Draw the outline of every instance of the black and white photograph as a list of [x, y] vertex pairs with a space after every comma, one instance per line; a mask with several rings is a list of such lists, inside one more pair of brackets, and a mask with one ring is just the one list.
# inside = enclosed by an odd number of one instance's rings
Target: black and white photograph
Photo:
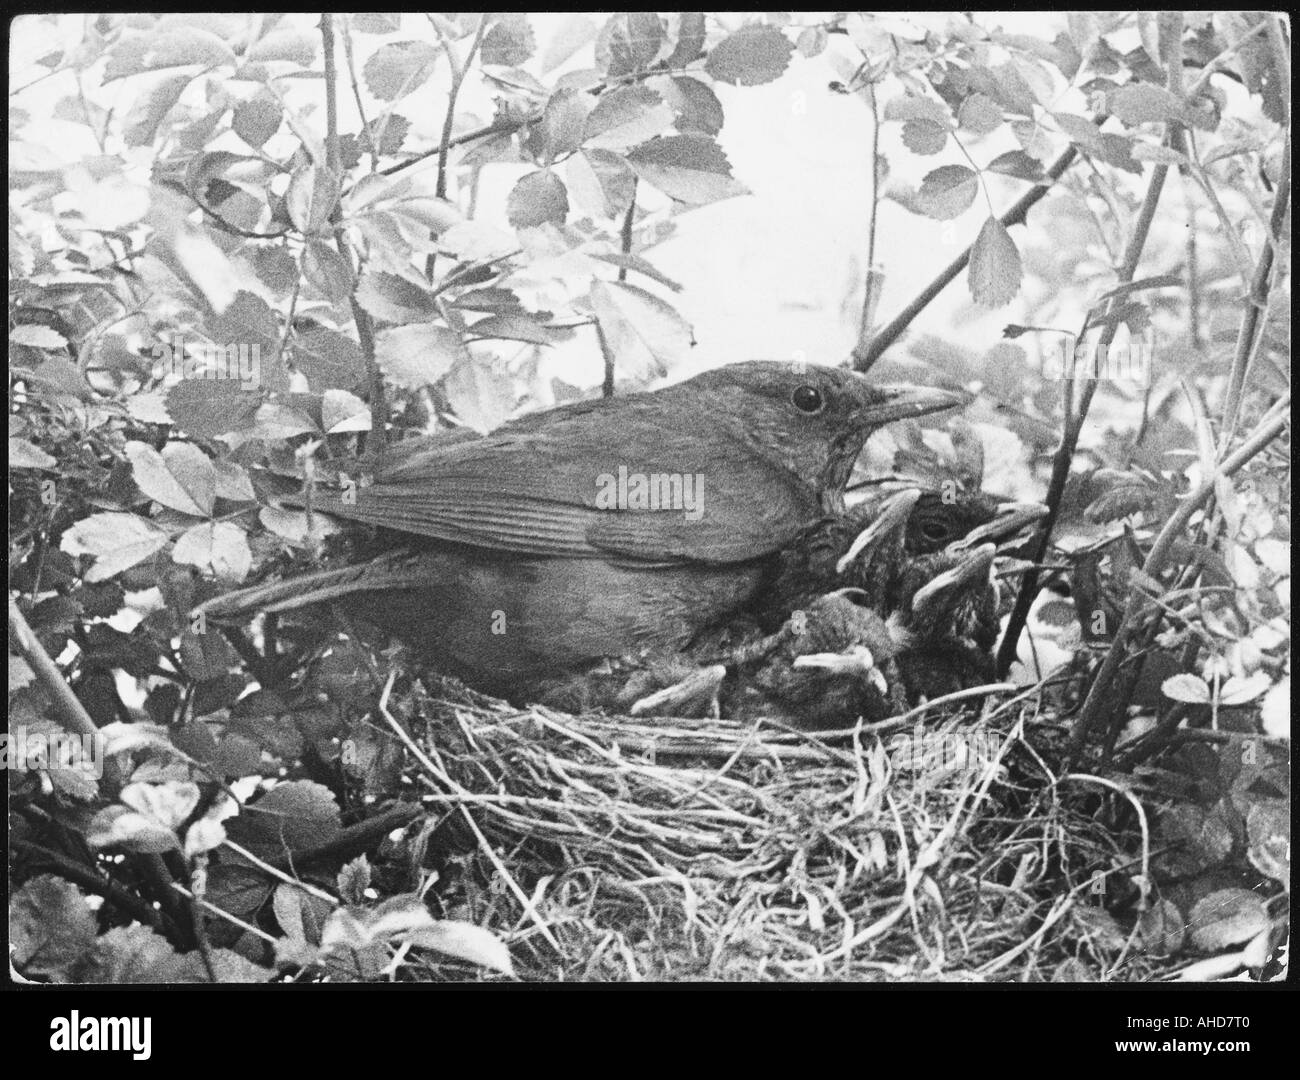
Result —
[[[949, 989], [974, 1005], [1005, 987], [1049, 997], [1100, 987], [1148, 990], [1087, 1036], [1109, 1055], [1250, 1056], [1250, 1010], [1290, 980], [1291, 17], [1278, 11], [940, 11], [936, 12], [32, 13], [8, 22], [9, 384], [8, 988], [58, 1015], [30, 1036], [40, 1048], [149, 1058], [148, 1002], [90, 990], [235, 985], [243, 990], [623, 987]], [[1232, 997], [1232, 1015], [1197, 1005], [1208, 991]]]

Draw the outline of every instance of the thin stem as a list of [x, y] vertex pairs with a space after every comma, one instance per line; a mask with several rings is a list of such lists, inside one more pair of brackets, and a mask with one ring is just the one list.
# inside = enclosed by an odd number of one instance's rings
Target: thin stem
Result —
[[[357, 301], [354, 292], [349, 295], [350, 307], [358, 333], [358, 340], [367, 368], [371, 415], [370, 439], [375, 441], [381, 454], [386, 444], [388, 412], [383, 377], [375, 356], [373, 325], [369, 315]], [[327, 132], [326, 137], [326, 165], [337, 179], [341, 177], [338, 128], [337, 81], [332, 16], [327, 13], [321, 15], [320, 25], [324, 57]], [[337, 202], [331, 214], [336, 247], [349, 266], [354, 265], [350, 247], [341, 224], [341, 207]]]
[[447, 105], [438, 153], [439, 159], [436, 192], [437, 197], [446, 199], [448, 155], [451, 143], [457, 99], [463, 82], [481, 45], [487, 26], [487, 13], [481, 13], [473, 40], [463, 64], [458, 65], [453, 46], [436, 20], [430, 19], [449, 61], [452, 73]]
[[[1039, 564], [1044, 561], [1059, 512], [1074, 453], [1097, 385], [1097, 379], [1087, 381], [1077, 409], [1073, 408], [1073, 365], [1067, 361], [1064, 405], [1066, 412], [1061, 441], [1054, 456], [1052, 476], [1045, 502], [1049, 509], [1040, 526], [1035, 546], [1028, 557], [1032, 563]], [[1162, 164], [1155, 167], [1118, 276], [1120, 286], [1132, 282], [1150, 230], [1168, 172], [1168, 166]], [[1039, 572], [1036, 565], [1023, 578], [997, 657], [997, 672], [1004, 676], [1015, 659], [1018, 639], [1038, 590]], [[1105, 322], [1095, 347], [1099, 351], [1110, 346], [1118, 329], [1118, 322], [1112, 319]], [[1112, 312], [1123, 299], [1122, 293], [1107, 301], [1107, 313]]]
[[[370, 131], [357, 77], [349, 18], [344, 16], [341, 23], [345, 60], [348, 69], [349, 79], [360, 120], [363, 137], [366, 141], [371, 162], [371, 173], [378, 172], [378, 143], [382, 137], [382, 130]], [[387, 116], [385, 115], [382, 126], [386, 126]]]

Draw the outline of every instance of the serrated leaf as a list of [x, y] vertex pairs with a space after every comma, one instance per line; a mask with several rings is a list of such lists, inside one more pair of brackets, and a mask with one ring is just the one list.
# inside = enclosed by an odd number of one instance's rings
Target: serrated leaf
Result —
[[1101, 143], [1100, 156], [1102, 160], [1111, 165], [1137, 175], [1142, 175], [1142, 166], [1135, 158], [1133, 153], [1135, 144], [1133, 139], [1110, 132], [1101, 134]]
[[86, 828], [85, 837], [86, 843], [93, 849], [120, 847], [129, 851], [158, 854], [179, 848], [179, 839], [172, 830], [153, 820], [148, 816], [119, 805], [108, 807], [96, 813]]
[[241, 466], [232, 462], [218, 460], [213, 462], [216, 473], [215, 493], [218, 498], [234, 501], [254, 501], [256, 497], [248, 472]]
[[1039, 122], [1019, 120], [1011, 122], [1010, 126], [1013, 134], [1026, 154], [1042, 162], [1051, 157], [1053, 152], [1053, 145], [1045, 128]]
[[1086, 149], [1100, 148], [1100, 132], [1093, 122], [1084, 117], [1067, 113], [1054, 113], [1053, 118], [1062, 131], [1073, 141]]
[[258, 408], [253, 429], [255, 437], [270, 440], [281, 440], [293, 438], [305, 434], [317, 434], [320, 430], [314, 419], [306, 412], [279, 401], [265, 403]]
[[612, 78], [645, 70], [657, 56], [663, 43], [664, 35], [663, 25], [657, 12], [626, 12], [613, 15], [601, 29], [596, 41], [596, 62]]
[[384, 272], [368, 272], [363, 275], [355, 294], [357, 302], [370, 314], [380, 321], [392, 323], [404, 323], [428, 320], [439, 316], [437, 305], [426, 290], [395, 275]]
[[1272, 681], [1266, 673], [1258, 671], [1244, 677], [1233, 676], [1227, 679], [1220, 688], [1220, 705], [1228, 707], [1244, 705], [1254, 700], [1270, 688]]
[[532, 56], [536, 46], [533, 31], [526, 15], [519, 13], [507, 13], [499, 16], [484, 36], [481, 49], [482, 61], [487, 64], [502, 65], [508, 67], [518, 67], [526, 63]]
[[516, 237], [501, 229], [482, 221], [469, 220], [453, 226], [439, 237], [439, 249], [457, 257], [466, 262], [483, 263], [503, 258], [518, 250], [518, 241]]
[[[550, 75], [588, 46], [593, 44], [598, 32], [598, 25], [587, 12], [573, 12], [565, 17], [563, 22], [553, 31], [538, 64], [541, 74]], [[581, 69], [590, 72], [592, 87], [601, 82], [600, 73], [595, 68]], [[567, 76], [561, 76], [556, 85], [557, 90], [561, 85], [571, 85], [563, 80], [574, 74], [570, 71]], [[591, 88], [575, 85], [578, 90]]]
[[600, 326], [604, 346], [621, 374], [634, 378], [644, 378], [663, 374], [682, 359], [690, 348], [691, 332], [689, 325], [673, 307], [652, 294], [631, 285], [596, 281], [592, 286], [591, 303]]
[[547, 102], [541, 119], [535, 127], [534, 132], [538, 145], [536, 155], [542, 166], [550, 165], [559, 157], [570, 153], [577, 149], [583, 142], [588, 114], [594, 109], [590, 95], [570, 88], [554, 92]]
[[584, 144], [595, 149], [622, 149], [642, 143], [660, 134], [673, 123], [674, 114], [659, 93], [642, 84], [617, 88], [603, 95], [585, 120]]
[[353, 390], [365, 377], [365, 368], [359, 346], [354, 340], [334, 330], [323, 327], [317, 327], [298, 333], [294, 341], [293, 358], [295, 368], [306, 376], [312, 389], [319, 391], [335, 388]]
[[360, 12], [350, 16], [352, 27], [361, 33], [372, 34], [381, 34], [399, 31], [401, 24], [401, 13], [395, 12]]
[[541, 345], [550, 345], [555, 343], [555, 334], [532, 319], [522, 315], [495, 315], [479, 320], [467, 329], [471, 339], [520, 341]]
[[1144, 951], [1158, 957], [1172, 956], [1181, 949], [1184, 941], [1186, 920], [1176, 905], [1168, 899], [1161, 899], [1140, 915], [1138, 923], [1138, 936]]
[[388, 210], [398, 221], [400, 226], [409, 221], [413, 227], [439, 236], [465, 221], [464, 217], [454, 205], [445, 199], [414, 197], [396, 199], [386, 203]]
[[30, 378], [58, 394], [65, 394], [83, 401], [91, 401], [94, 395], [85, 379], [76, 365], [63, 357], [50, 355], [32, 373]]
[[1173, 166], [1184, 166], [1189, 164], [1189, 160], [1185, 154], [1167, 147], [1150, 143], [1140, 140], [1134, 140], [1131, 146], [1131, 153], [1133, 160], [1141, 162], [1146, 161]]
[[917, 194], [918, 203], [926, 215], [939, 220], [949, 220], [965, 212], [973, 203], [979, 189], [978, 175], [971, 169], [958, 165], [940, 166], [926, 175]]
[[58, 465], [57, 459], [26, 439], [17, 437], [10, 437], [8, 441], [9, 451], [9, 467], [51, 470]]
[[364, 854], [343, 865], [337, 877], [337, 886], [340, 897], [346, 904], [359, 905], [365, 900], [365, 894], [370, 885], [372, 875], [368, 860]]
[[1236, 945], [1244, 944], [1270, 927], [1271, 923], [1263, 899], [1247, 888], [1228, 888], [1214, 891], [1196, 903], [1189, 915], [1192, 945], [1204, 952], [1218, 952]]
[[189, 222], [179, 222], [176, 229], [159, 229], [146, 244], [148, 252], [155, 255], [175, 274], [205, 311], [216, 312], [224, 311], [233, 300], [241, 285], [241, 279], [226, 255], [207, 234]]
[[464, 357], [465, 351], [459, 335], [447, 327], [428, 323], [419, 323], [381, 332], [376, 339], [376, 360], [388, 381], [402, 389], [415, 390], [431, 384], [444, 377], [456, 362]]
[[888, 121], [926, 121], [947, 129], [952, 127], [952, 117], [949, 111], [942, 103], [931, 98], [913, 94], [906, 94], [891, 99], [885, 103], [881, 119]]
[[991, 95], [1008, 111], [1028, 117], [1033, 118], [1036, 96], [1024, 73], [1024, 58], [1015, 57], [1012, 61], [990, 69], [993, 80]]
[[125, 446], [125, 452], [132, 465], [132, 477], [142, 493], [152, 500], [181, 513], [194, 516], [210, 516], [215, 496], [216, 476], [210, 459], [191, 443], [169, 443], [170, 459], [147, 444], [129, 440]]
[[1184, 119], [1183, 103], [1170, 91], [1150, 83], [1135, 82], [1126, 84], [1106, 94], [1107, 109], [1126, 126], [1150, 122], [1165, 122]]
[[826, 48], [829, 39], [826, 29], [821, 25], [806, 27], [801, 31], [797, 40], [796, 47], [803, 57], [810, 59], [820, 55]]
[[140, 73], [174, 67], [197, 65], [212, 67], [235, 63], [237, 58], [226, 42], [210, 31], [196, 27], [174, 26], [131, 37], [124, 38], [111, 50], [104, 74], [104, 82]]
[[679, 132], [718, 135], [725, 119], [721, 104], [713, 90], [700, 80], [683, 76], [655, 80], [655, 86], [664, 97], [665, 101], [676, 114], [674, 125]]
[[735, 195], [748, 193], [746, 189], [731, 178], [731, 166], [720, 146], [710, 137], [699, 135], [677, 135], [657, 139], [636, 148], [627, 155], [627, 159], [640, 177], [672, 198], [693, 205], [702, 205]]
[[710, 50], [704, 67], [709, 75], [718, 80], [736, 85], [751, 86], [767, 83], [779, 78], [788, 67], [794, 47], [781, 30], [772, 26], [750, 24], [743, 27], [720, 42]]
[[236, 584], [244, 580], [251, 569], [252, 557], [246, 532], [232, 522], [212, 522], [194, 526], [179, 537], [172, 551], [173, 562], [183, 565], [191, 565], [210, 573], [220, 581]]
[[1034, 182], [1043, 182], [1046, 177], [1045, 171], [1040, 161], [1021, 150], [1014, 150], [1002, 154], [995, 158], [985, 167], [986, 171]]
[[990, 133], [1000, 127], [1005, 122], [1002, 110], [995, 101], [983, 94], [975, 93], [966, 98], [959, 109], [957, 118], [959, 127], [981, 135]]
[[[1154, 499], [1154, 492], [1137, 476], [1125, 475], [1115, 481], [1088, 504], [1084, 514], [1089, 521], [1100, 524], [1116, 520], [1150, 508]], [[1103, 470], [1098, 470], [1094, 477], [1098, 476]]]
[[353, 286], [352, 267], [330, 241], [310, 236], [304, 247], [302, 258], [302, 268], [304, 276], [327, 300], [334, 304], [342, 303], [349, 295]]
[[320, 846], [336, 837], [341, 827], [339, 807], [332, 792], [319, 783], [297, 780], [279, 784], [255, 802], [249, 804], [241, 815], [233, 820], [228, 828], [231, 838], [260, 853], [293, 853]]
[[982, 228], [972, 248], [968, 273], [968, 283], [973, 299], [982, 306], [999, 307], [1009, 302], [1019, 290], [1022, 273], [1022, 266], [1019, 253], [1005, 226], [991, 215]]
[[1291, 725], [1290, 700], [1290, 676], [1282, 680], [1267, 693], [1261, 705], [1261, 722], [1266, 735], [1277, 738], [1289, 738]]
[[1198, 676], [1190, 673], [1183, 673], [1164, 680], [1161, 685], [1161, 692], [1173, 700], [1189, 704], [1208, 704], [1211, 699], [1211, 690], [1207, 683]]
[[457, 417], [476, 431], [485, 434], [504, 423], [514, 411], [516, 402], [513, 382], [492, 358], [469, 356], [458, 361], [446, 378], [444, 388], [448, 401]]
[[173, 780], [160, 783], [135, 782], [127, 784], [121, 791], [119, 798], [124, 805], [171, 830], [178, 829], [196, 809], [200, 798], [198, 785], [190, 781], [179, 781]]
[[527, 313], [516, 293], [512, 290], [498, 287], [475, 289], [462, 293], [454, 299], [453, 306], [467, 310], [495, 314], [516, 314], [521, 315]]
[[320, 42], [319, 33], [311, 30], [286, 27], [277, 27], [253, 44], [248, 50], [247, 59], [252, 62], [291, 62], [307, 68], [315, 61], [317, 48]]
[[621, 218], [626, 212], [635, 192], [636, 174], [624, 158], [608, 150], [583, 150], [565, 162], [567, 188], [579, 210], [594, 217]]
[[28, 324], [17, 325], [9, 333], [9, 341], [11, 345], [24, 345], [40, 349], [64, 352], [68, 346], [68, 341], [64, 336], [51, 328], [38, 324]]
[[178, 384], [166, 395], [166, 409], [174, 424], [183, 431], [193, 436], [212, 438], [231, 432], [246, 430], [252, 426], [263, 398], [256, 391], [246, 390], [237, 382], [196, 379], [188, 379]]
[[681, 284], [665, 275], [647, 260], [640, 256], [632, 254], [612, 253], [593, 253], [592, 257], [619, 267], [634, 271], [644, 275], [675, 292], [679, 292], [683, 289]]
[[938, 153], [946, 146], [948, 131], [945, 127], [927, 120], [908, 120], [903, 125], [901, 135], [904, 145], [915, 154], [928, 156]]
[[406, 41], [381, 46], [366, 62], [363, 69], [363, 79], [370, 93], [380, 101], [391, 102], [406, 96], [427, 82], [435, 69], [439, 53], [433, 45], [419, 41]]
[[682, 12], [678, 18], [677, 43], [673, 52], [668, 59], [667, 67], [675, 69], [683, 67], [699, 58], [703, 53], [703, 48], [706, 36], [706, 24], [704, 14], [700, 12]]
[[1257, 869], [1280, 882], [1289, 883], [1291, 822], [1288, 803], [1285, 799], [1261, 798], [1250, 803], [1246, 818], [1250, 861]]
[[371, 421], [369, 407], [357, 396], [347, 391], [338, 389], [329, 389], [324, 392], [322, 399], [322, 428], [328, 434], [371, 430]]
[[285, 197], [286, 207], [293, 224], [305, 235], [316, 235], [325, 231], [339, 198], [339, 181], [337, 175], [327, 168], [308, 164], [299, 167], [293, 174]]
[[307, 512], [276, 507], [264, 507], [259, 512], [259, 519], [263, 526], [292, 545], [317, 547], [327, 536], [338, 534], [342, 530], [334, 520], [325, 515], [317, 513], [308, 518]]
[[260, 148], [277, 132], [283, 120], [283, 109], [279, 100], [266, 89], [235, 107], [232, 119], [232, 130], [251, 147]]
[[56, 982], [69, 981], [71, 971], [82, 963], [96, 945], [96, 918], [81, 890], [71, 883], [49, 874], [39, 874], [14, 888], [9, 901], [10, 956], [15, 968], [27, 978], [46, 977]]
[[516, 183], [508, 198], [507, 207], [508, 221], [516, 228], [536, 227], [548, 223], [562, 225], [567, 217], [569, 206], [567, 189], [558, 175], [548, 168], [525, 175]]
[[177, 104], [180, 97], [193, 80], [191, 75], [173, 75], [160, 80], [137, 97], [122, 123], [123, 140], [128, 147], [150, 146], [157, 137], [160, 128]]

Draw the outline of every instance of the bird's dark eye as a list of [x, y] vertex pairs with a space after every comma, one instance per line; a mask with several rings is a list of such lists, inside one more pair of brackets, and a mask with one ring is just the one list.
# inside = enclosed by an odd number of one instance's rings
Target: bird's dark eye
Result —
[[925, 538], [932, 541], [941, 541], [946, 539], [948, 535], [948, 531], [946, 525], [939, 521], [931, 521], [922, 522], [921, 530]]
[[813, 415], [821, 412], [824, 407], [824, 400], [821, 392], [811, 385], [801, 385], [794, 390], [792, 400], [795, 407], [806, 414]]

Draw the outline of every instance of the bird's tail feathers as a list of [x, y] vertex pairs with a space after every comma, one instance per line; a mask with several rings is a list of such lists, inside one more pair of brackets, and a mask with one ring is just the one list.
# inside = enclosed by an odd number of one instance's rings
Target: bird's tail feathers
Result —
[[428, 581], [429, 569], [420, 565], [420, 556], [399, 551], [360, 565], [320, 571], [237, 590], [211, 599], [194, 610], [216, 619], [246, 617], [258, 613], [283, 613], [326, 602], [359, 592], [417, 586]]

